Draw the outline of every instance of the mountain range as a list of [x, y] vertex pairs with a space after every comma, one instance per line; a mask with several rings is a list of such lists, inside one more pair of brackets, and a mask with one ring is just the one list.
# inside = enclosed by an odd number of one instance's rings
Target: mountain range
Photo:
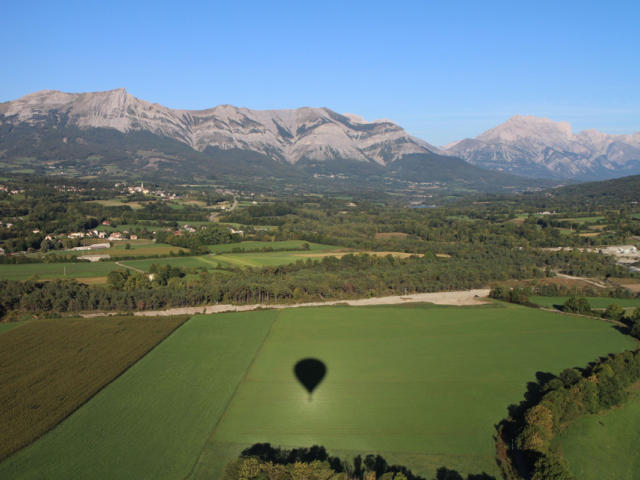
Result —
[[327, 108], [300, 108], [293, 110], [254, 110], [226, 105], [204, 110], [179, 110], [138, 99], [122, 89], [100, 92], [74, 93], [46, 90], [0, 104], [0, 171], [7, 172], [146, 178], [193, 181], [221, 180], [242, 182], [351, 184], [400, 188], [448, 188], [493, 191], [521, 189], [550, 184], [521, 177], [566, 179], [617, 176], [640, 172], [640, 135], [614, 136], [591, 131], [572, 136], [569, 126], [531, 117], [516, 117], [474, 139], [468, 139], [440, 148], [408, 134], [403, 128], [388, 120], [367, 121], [353, 114], [339, 114]]
[[441, 151], [449, 155], [457, 156], [477, 166], [489, 169], [513, 173], [530, 177], [581, 180], [600, 180], [629, 175], [640, 174], [640, 132], [626, 135], [613, 135], [594, 130], [586, 130], [576, 134], [572, 133], [570, 124], [537, 117], [516, 115], [504, 123], [489, 130], [474, 139], [465, 139], [442, 147]]

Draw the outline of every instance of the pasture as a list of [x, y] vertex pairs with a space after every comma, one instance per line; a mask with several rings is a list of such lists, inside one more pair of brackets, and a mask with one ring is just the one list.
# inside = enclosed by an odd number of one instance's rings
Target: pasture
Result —
[[[605, 297], [585, 297], [593, 309], [606, 309], [611, 304], [616, 304], [624, 308], [640, 307], [640, 298], [634, 298], [628, 299]], [[544, 307], [550, 308], [554, 308], [555, 305], [563, 305], [568, 300], [569, 296], [532, 296], [528, 298], [532, 302]]]
[[114, 317], [87, 319], [68, 318], [25, 322], [18, 328], [8, 330], [2, 325], [0, 341], [0, 423], [3, 427], [0, 431], [0, 459], [31, 442], [53, 427], [155, 346], [185, 321], [187, 317], [172, 317], [152, 318]]
[[[494, 425], [506, 415], [508, 405], [521, 401], [528, 382], [534, 379], [536, 372], [557, 372], [569, 366], [581, 366], [601, 355], [633, 348], [635, 343], [604, 322], [587, 318], [562, 315], [511, 305], [494, 304], [480, 307], [444, 307], [421, 304], [397, 306], [303, 308], [196, 316], [49, 434], [0, 465], [0, 477], [23, 478], [134, 478], [201, 479], [220, 478], [224, 465], [245, 447], [259, 441], [289, 447], [322, 444], [335, 454], [380, 453], [392, 463], [403, 463], [426, 478], [442, 465], [464, 472], [498, 474], [495, 462]], [[293, 377], [293, 365], [303, 357], [317, 357], [327, 364], [328, 374], [311, 399]]]
[[621, 407], [610, 410], [601, 414], [591, 415], [580, 418], [572, 424], [555, 438], [554, 445], [562, 451], [575, 477], [581, 480], [598, 480], [608, 478], [614, 478], [618, 480], [635, 480], [640, 478], [640, 459], [638, 455], [638, 445], [640, 441], [640, 398], [637, 394]]

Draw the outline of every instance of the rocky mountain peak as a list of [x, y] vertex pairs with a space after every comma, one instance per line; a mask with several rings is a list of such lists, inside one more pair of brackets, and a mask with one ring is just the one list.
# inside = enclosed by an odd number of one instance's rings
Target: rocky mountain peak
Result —
[[640, 173], [640, 135], [611, 135], [592, 129], [573, 134], [569, 122], [556, 122], [546, 118], [516, 115], [505, 122], [485, 132], [474, 139], [465, 139], [442, 147], [447, 154], [459, 156], [471, 163], [482, 167], [543, 178], [582, 179], [589, 180], [610, 178], [627, 174]]
[[2, 105], [0, 112], [0, 122], [23, 123], [32, 126], [50, 122], [54, 119], [81, 128], [111, 128], [123, 133], [135, 131], [146, 131], [180, 141], [199, 151], [212, 147], [227, 150], [233, 149], [250, 150], [278, 160], [295, 163], [301, 160], [323, 161], [340, 159], [372, 162], [385, 165], [407, 154], [431, 152], [437, 150], [425, 142], [410, 136], [401, 127], [389, 121], [368, 122], [354, 114], [341, 115], [325, 107], [320, 108], [304, 107], [292, 110], [255, 110], [226, 104], [204, 110], [176, 110], [142, 100], [131, 95], [123, 88], [108, 91], [76, 94], [56, 91], [42, 91]]
[[555, 122], [549, 119], [526, 115], [528, 116], [515, 115], [502, 124], [495, 127], [489, 130], [477, 137], [478, 141], [507, 143], [516, 141], [523, 138], [542, 139], [546, 140], [551, 139], [556, 141], [561, 140], [565, 140], [571, 136], [571, 125], [566, 122]]

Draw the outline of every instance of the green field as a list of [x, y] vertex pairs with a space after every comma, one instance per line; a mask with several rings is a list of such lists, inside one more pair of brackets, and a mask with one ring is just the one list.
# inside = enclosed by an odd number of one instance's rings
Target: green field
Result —
[[605, 219], [605, 217], [601, 216], [592, 216], [590, 217], [579, 217], [563, 218], [559, 220], [564, 221], [570, 221], [576, 223], [582, 224], [589, 223], [598, 223]]
[[225, 410], [229, 401], [273, 323], [276, 313], [270, 311], [257, 314], [235, 314], [193, 318], [145, 357], [61, 424], [35, 443], [0, 464], [0, 478], [63, 479], [79, 478], [94, 479], [183, 479], [189, 472], [209, 434]]
[[[628, 308], [631, 307], [640, 307], [640, 298], [624, 299], [605, 297], [585, 297], [588, 301], [591, 307], [595, 309], [606, 309], [611, 304], [616, 304], [622, 307]], [[549, 308], [554, 308], [554, 305], [563, 305], [569, 297], [567, 296], [530, 296], [529, 300], [541, 306]]]
[[0, 334], [13, 329], [23, 324], [22, 322], [18, 323], [19, 322], [14, 322], [10, 323], [0, 323]]
[[0, 335], [0, 423], [0, 460], [28, 444], [56, 425], [160, 342], [175, 329], [187, 320], [187, 316], [154, 318], [150, 317], [112, 316], [103, 318], [67, 318], [27, 321], [19, 328], [15, 328]]
[[[464, 472], [498, 474], [495, 464], [494, 425], [506, 415], [508, 405], [521, 401], [528, 382], [534, 380], [536, 371], [557, 372], [566, 367], [583, 365], [601, 355], [634, 347], [634, 342], [604, 322], [587, 318], [561, 315], [517, 306], [437, 307], [426, 305], [303, 308], [195, 317], [51, 433], [0, 465], [0, 478], [185, 478], [190, 471], [193, 479], [220, 478], [222, 467], [245, 447], [259, 441], [284, 446], [324, 445], [333, 453], [345, 456], [360, 453], [380, 453], [392, 463], [403, 463], [426, 478], [442, 465]], [[328, 375], [310, 401], [291, 373], [296, 360], [309, 356], [320, 358], [328, 365]]]
[[[86, 250], [65, 250], [51, 251], [46, 255], [70, 255], [74, 256], [93, 255], [103, 255], [107, 254], [115, 258], [120, 257], [164, 255], [169, 256], [172, 252], [177, 255], [179, 251], [187, 251], [187, 249], [163, 243], [157, 243], [147, 239], [143, 240], [125, 240], [112, 242], [112, 247], [108, 248], [85, 251]], [[105, 244], [109, 240], [104, 240]], [[125, 247], [129, 244], [129, 248]]]
[[[169, 264], [175, 267], [191, 268], [204, 267], [208, 269], [231, 266], [250, 267], [275, 266], [292, 263], [336, 250], [339, 247], [310, 243], [309, 251], [289, 251], [213, 254], [200, 256], [168, 257], [119, 261], [123, 265], [147, 271], [152, 264]], [[87, 278], [103, 277], [112, 271], [123, 268], [112, 261], [102, 261], [100, 262], [70, 262], [23, 264], [12, 265], [8, 264], [0, 265], [0, 279], [13, 280], [25, 280], [37, 275], [40, 279], [52, 279], [65, 277], [82, 279]], [[118, 256], [168, 255], [170, 251], [177, 251], [181, 248], [162, 244], [157, 244], [146, 241], [132, 242], [130, 251], [124, 248], [126, 241], [111, 249], [78, 252], [87, 255], [108, 254], [113, 255], [116, 261]], [[215, 251], [228, 252], [235, 248], [255, 249], [269, 247], [276, 249], [298, 249], [306, 242], [294, 240], [293, 241], [267, 242], [248, 241], [237, 243], [211, 246]]]
[[271, 242], [257, 241], [243, 241], [238, 243], [210, 245], [209, 248], [212, 253], [231, 253], [235, 249], [243, 249], [247, 251], [254, 250], [260, 250], [266, 248], [270, 248], [274, 250], [301, 250], [304, 244], [309, 245], [309, 252], [322, 252], [340, 249], [340, 247], [320, 244], [298, 240], [288, 240], [284, 241], [275, 241]]
[[580, 418], [567, 429], [556, 437], [554, 445], [560, 448], [575, 477], [581, 480], [598, 480], [602, 479], [631, 480], [636, 480], [640, 478], [640, 457], [638, 453], [638, 446], [640, 442], [640, 399], [637, 395], [623, 406], [597, 415], [590, 415]]
[[[0, 279], [5, 280], [25, 280], [37, 276], [41, 279], [72, 278], [76, 278], [80, 279], [85, 278], [106, 276], [110, 272], [121, 268], [113, 262], [62, 262], [60, 263], [49, 263], [15, 264], [17, 265], [6, 264], [0, 265]], [[157, 264], [160, 259], [156, 259]]]

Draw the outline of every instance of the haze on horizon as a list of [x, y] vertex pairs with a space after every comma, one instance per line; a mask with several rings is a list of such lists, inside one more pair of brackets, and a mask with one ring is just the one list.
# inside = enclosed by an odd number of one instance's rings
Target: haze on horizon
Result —
[[516, 114], [540, 116], [571, 123], [574, 132], [593, 128], [609, 133], [631, 133], [640, 130], [640, 66], [636, 60], [640, 36], [636, 22], [640, 8], [634, 1], [541, 3], [524, 5], [502, 2], [456, 2], [448, 5], [419, 1], [408, 1], [393, 5], [387, 2], [324, 2], [315, 6], [297, 2], [259, 3], [203, 2], [171, 3], [118, 1], [96, 6], [81, 2], [7, 4], [0, 31], [4, 74], [0, 80], [0, 101], [9, 101], [38, 90], [53, 89], [71, 92], [96, 91], [124, 87], [135, 96], [173, 108], [202, 109], [225, 103], [255, 109], [280, 109], [322, 105], [342, 113], [353, 113], [368, 119], [389, 118], [414, 135], [438, 145], [479, 134]]

